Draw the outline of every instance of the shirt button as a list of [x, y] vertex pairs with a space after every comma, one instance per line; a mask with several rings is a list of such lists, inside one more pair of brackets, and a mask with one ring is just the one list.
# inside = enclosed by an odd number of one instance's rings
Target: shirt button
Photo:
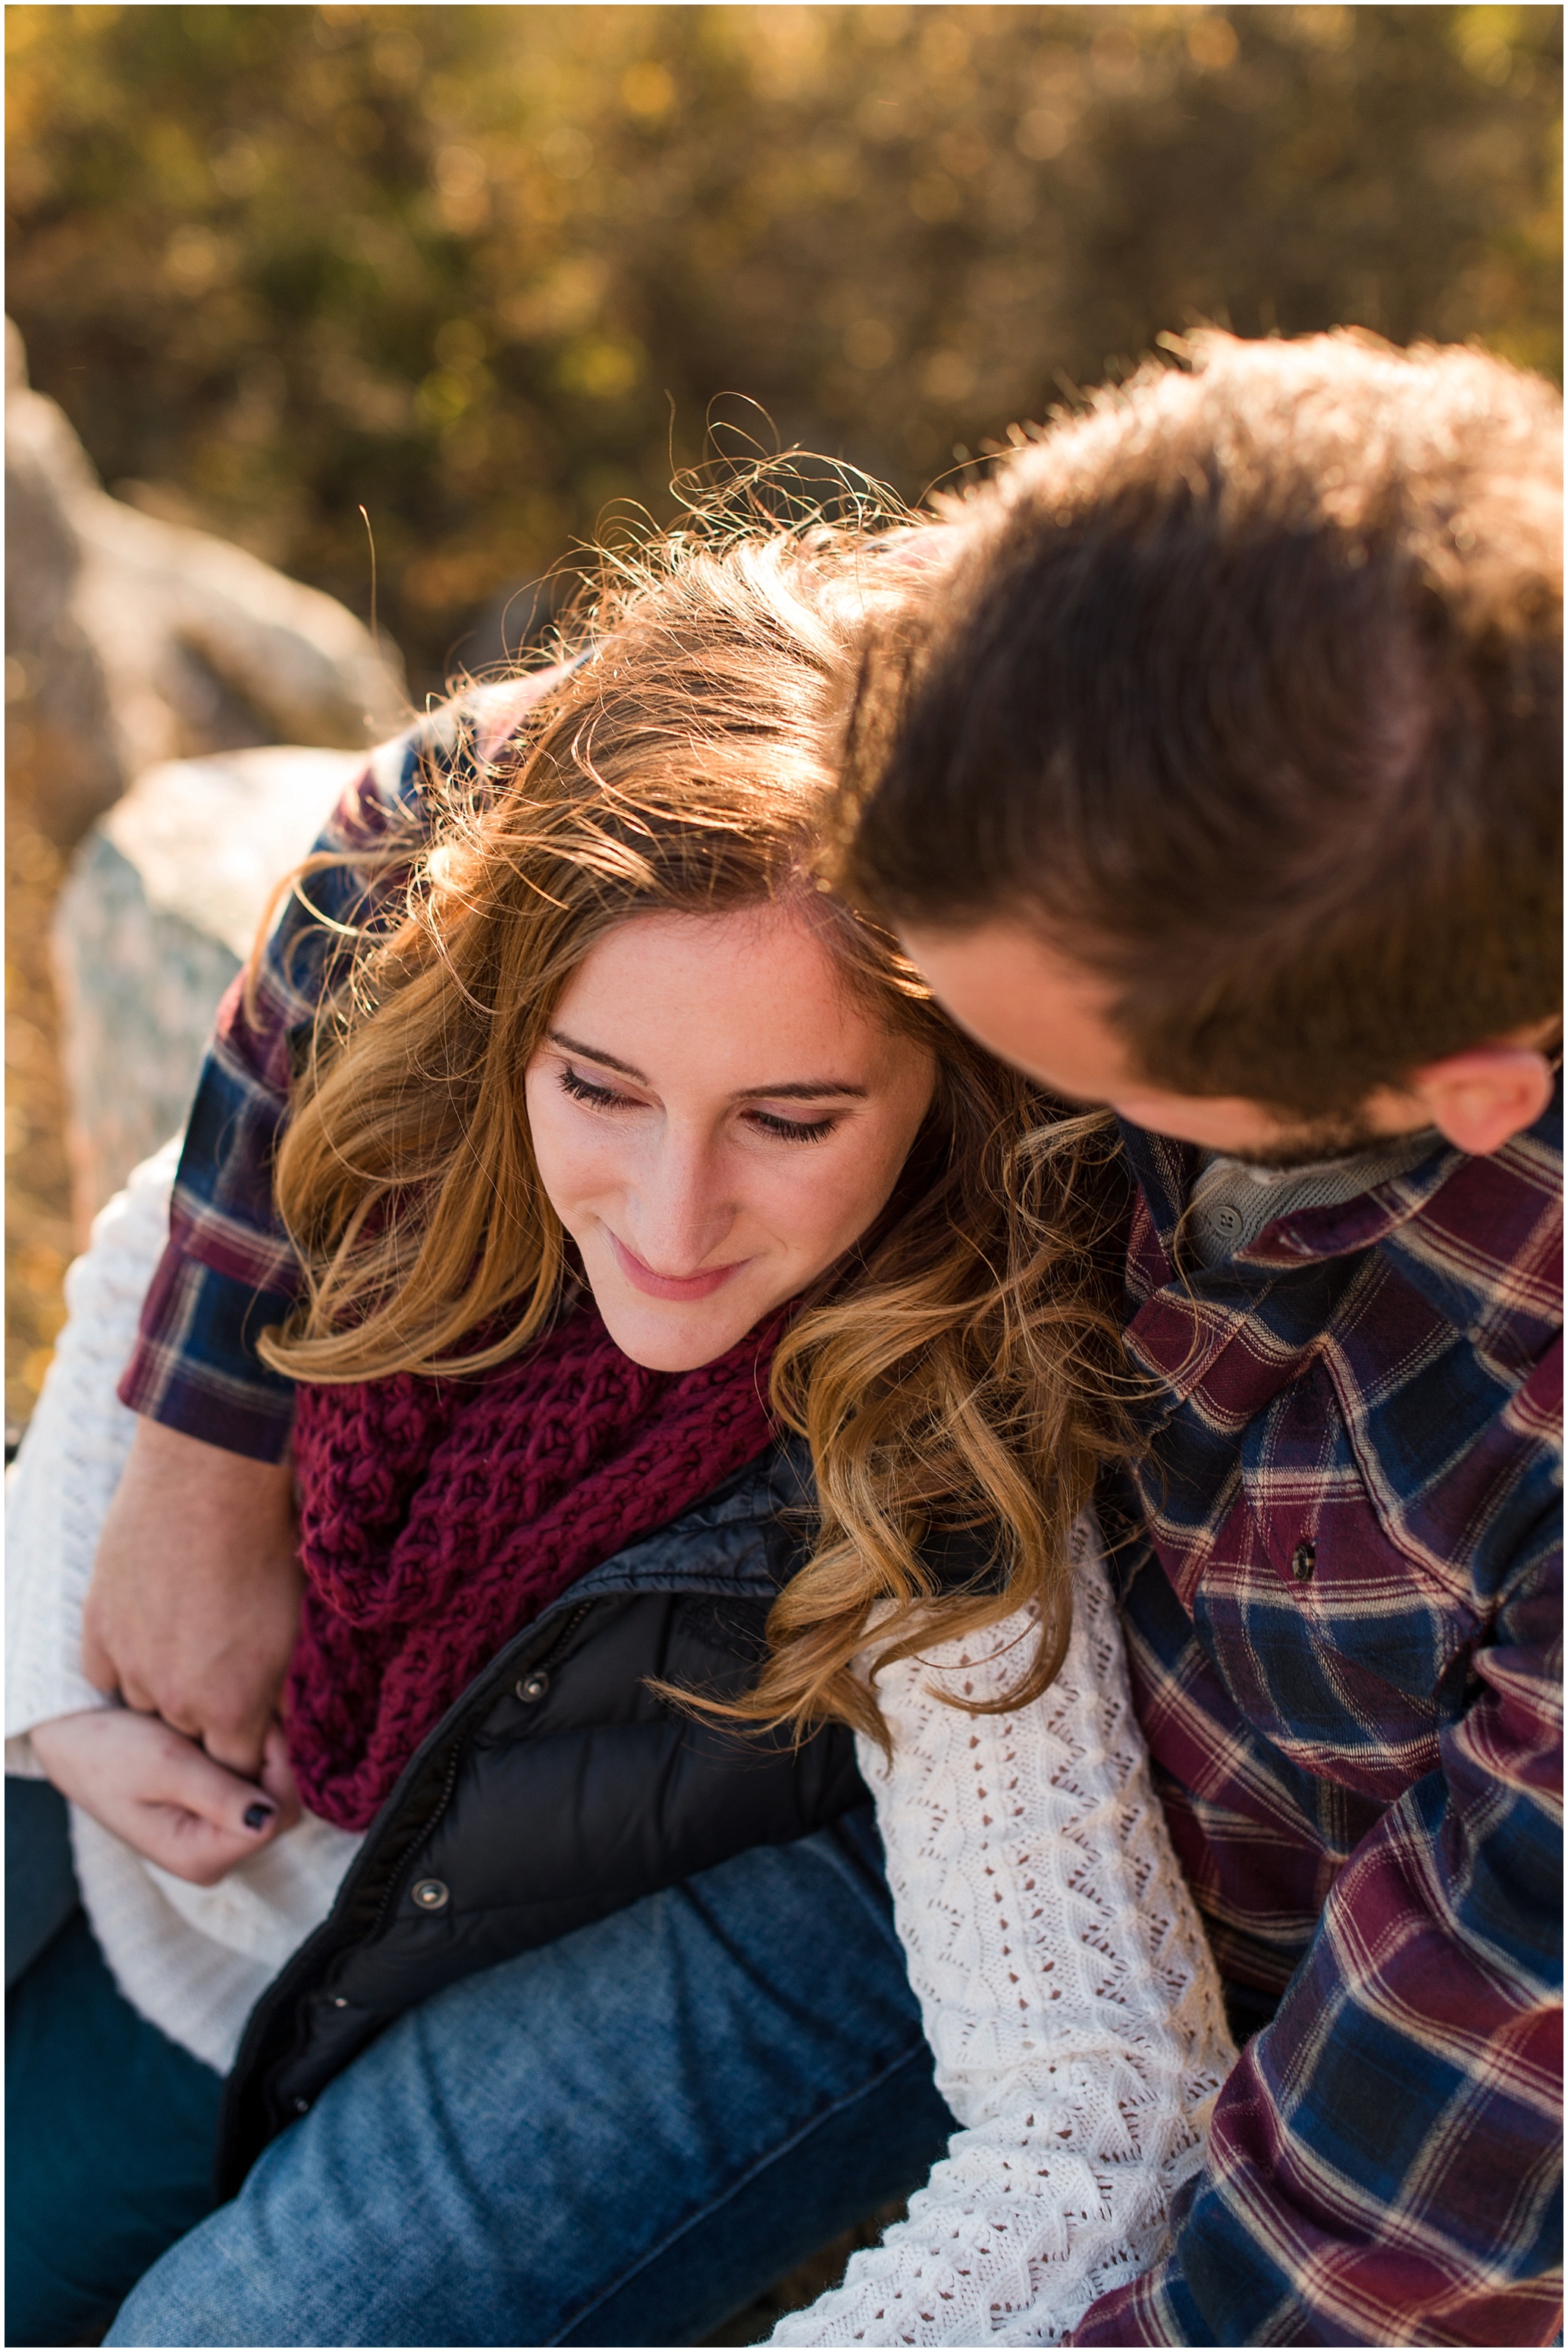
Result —
[[550, 1675], [544, 1669], [536, 1669], [516, 1684], [516, 1696], [521, 1701], [530, 1704], [538, 1702], [545, 1696], [550, 1686]]
[[1221, 1203], [1211, 1212], [1209, 1221], [1215, 1231], [1227, 1238], [1233, 1237], [1241, 1231], [1244, 1221], [1240, 1211], [1232, 1204]]
[[1305, 1539], [1296, 1546], [1291, 1558], [1291, 1572], [1297, 1580], [1304, 1582], [1311, 1579], [1314, 1571], [1316, 1559], [1315, 1543]]
[[433, 1913], [445, 1909], [449, 1901], [449, 1890], [446, 1883], [435, 1878], [426, 1878], [415, 1883], [411, 1891], [412, 1899], [416, 1906], [423, 1911]]

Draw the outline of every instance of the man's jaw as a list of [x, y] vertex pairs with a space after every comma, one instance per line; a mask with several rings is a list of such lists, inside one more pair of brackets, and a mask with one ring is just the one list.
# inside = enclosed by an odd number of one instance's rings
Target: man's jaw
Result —
[[1296, 1171], [1381, 1150], [1392, 1149], [1421, 1130], [1419, 1124], [1392, 1133], [1354, 1117], [1320, 1121], [1282, 1131], [1278, 1138], [1247, 1146], [1212, 1147], [1216, 1156], [1233, 1160], [1247, 1166], [1282, 1171]]

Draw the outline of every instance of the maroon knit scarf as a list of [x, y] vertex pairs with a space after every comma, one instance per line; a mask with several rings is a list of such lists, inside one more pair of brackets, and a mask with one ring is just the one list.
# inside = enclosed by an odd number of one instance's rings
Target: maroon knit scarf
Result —
[[419, 1744], [479, 1671], [572, 1581], [634, 1538], [668, 1523], [763, 1449], [773, 1431], [766, 1402], [769, 1363], [784, 1320], [778, 1317], [718, 1360], [682, 1374], [659, 1374], [636, 1365], [616, 1345], [590, 1301], [519, 1358], [471, 1380], [434, 1381], [405, 1374], [355, 1384], [300, 1387], [294, 1426], [306, 1591], [285, 1704], [289, 1751], [303, 1801], [311, 1811], [350, 1831], [366, 1827]]

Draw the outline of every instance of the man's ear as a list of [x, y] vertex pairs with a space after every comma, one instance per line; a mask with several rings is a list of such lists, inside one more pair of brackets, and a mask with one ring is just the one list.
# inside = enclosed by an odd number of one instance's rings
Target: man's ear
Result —
[[1550, 1103], [1553, 1089], [1553, 1065], [1548, 1054], [1533, 1046], [1500, 1042], [1444, 1058], [1411, 1074], [1408, 1095], [1420, 1104], [1427, 1120], [1458, 1149], [1477, 1156], [1494, 1152], [1514, 1136], [1533, 1125]]

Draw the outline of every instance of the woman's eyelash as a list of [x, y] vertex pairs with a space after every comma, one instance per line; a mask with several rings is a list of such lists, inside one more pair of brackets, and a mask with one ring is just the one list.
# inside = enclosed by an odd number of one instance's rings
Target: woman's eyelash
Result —
[[[773, 1137], [790, 1142], [807, 1143], [824, 1139], [834, 1131], [839, 1120], [832, 1114], [813, 1121], [799, 1121], [758, 1109], [746, 1113], [753, 1124]], [[629, 1106], [635, 1099], [611, 1087], [592, 1081], [566, 1064], [557, 1073], [562, 1089], [573, 1098], [598, 1109], [611, 1109]]]
[[834, 1131], [838, 1122], [837, 1117], [829, 1116], [809, 1122], [795, 1121], [758, 1109], [748, 1114], [754, 1122], [769, 1133], [789, 1141], [808, 1142], [824, 1139]]
[[559, 1080], [563, 1090], [575, 1099], [600, 1108], [621, 1107], [631, 1099], [612, 1088], [594, 1083], [568, 1066], [563, 1066], [559, 1073]]

